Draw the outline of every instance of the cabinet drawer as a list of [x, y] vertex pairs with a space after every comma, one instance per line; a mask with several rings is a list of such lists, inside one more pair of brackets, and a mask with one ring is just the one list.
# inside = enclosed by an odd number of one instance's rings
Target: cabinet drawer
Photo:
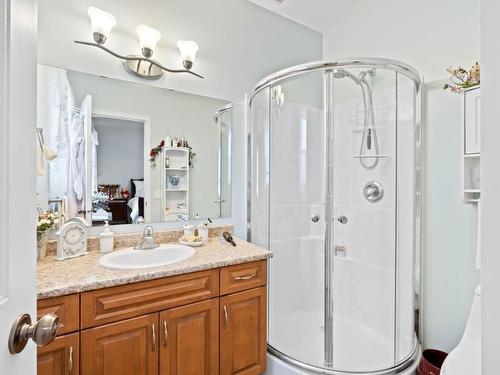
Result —
[[37, 319], [46, 314], [53, 313], [59, 317], [59, 328], [57, 334], [61, 335], [79, 330], [79, 294], [69, 295], [44, 299], [37, 301]]
[[224, 295], [261, 286], [266, 285], [267, 275], [267, 260], [257, 261], [258, 262], [247, 263], [226, 267], [221, 269], [220, 275], [221, 295]]
[[67, 335], [57, 337], [53, 342], [46, 346], [37, 348], [37, 375], [64, 375], [68, 374], [75, 375], [79, 375], [79, 332]]
[[81, 312], [82, 328], [87, 328], [171, 308], [178, 306], [211, 298], [218, 296], [219, 286], [219, 270], [210, 270], [155, 280], [85, 292], [81, 294]]

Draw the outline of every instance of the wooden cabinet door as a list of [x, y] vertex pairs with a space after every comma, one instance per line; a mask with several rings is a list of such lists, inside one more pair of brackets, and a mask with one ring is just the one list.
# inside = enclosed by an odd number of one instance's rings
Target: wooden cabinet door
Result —
[[213, 299], [173, 309], [160, 313], [161, 338], [160, 345], [160, 375], [218, 375], [219, 363], [219, 300]]
[[57, 337], [51, 344], [44, 347], [39, 347], [37, 351], [37, 375], [79, 375], [79, 333], [75, 333]]
[[262, 374], [266, 368], [266, 287], [262, 287], [225, 296], [220, 299], [220, 375], [252, 375]]
[[159, 339], [158, 324], [158, 313], [152, 314], [85, 330], [81, 334], [81, 374], [86, 375], [156, 375], [158, 371], [158, 343]]

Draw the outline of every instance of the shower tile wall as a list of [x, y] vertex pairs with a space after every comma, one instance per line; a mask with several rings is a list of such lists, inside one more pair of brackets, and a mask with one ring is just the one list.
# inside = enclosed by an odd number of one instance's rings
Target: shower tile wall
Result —
[[[379, 89], [374, 85], [373, 98], [376, 134], [378, 142], [378, 154], [389, 156], [379, 160], [377, 165], [371, 169], [363, 168], [355, 155], [359, 155], [363, 134], [364, 111], [361, 90], [350, 80], [335, 80], [335, 92], [351, 93], [352, 99], [334, 100], [334, 126], [334, 218], [344, 214], [349, 220], [347, 225], [334, 221], [333, 243], [344, 245], [346, 249], [346, 258], [334, 257], [334, 361], [336, 369], [366, 371], [384, 368], [394, 360], [395, 278], [395, 187], [396, 93], [393, 79], [391, 86]], [[363, 187], [370, 181], [378, 181], [384, 189], [384, 198], [376, 203], [367, 202], [363, 194]], [[388, 78], [379, 76], [388, 73], [377, 72], [377, 78]], [[374, 160], [368, 159], [368, 165]]]

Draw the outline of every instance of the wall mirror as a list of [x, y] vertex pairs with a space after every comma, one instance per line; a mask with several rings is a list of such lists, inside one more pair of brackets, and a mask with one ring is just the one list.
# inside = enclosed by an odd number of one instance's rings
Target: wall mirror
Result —
[[231, 216], [231, 143], [232, 109], [230, 101], [179, 92], [144, 84], [114, 79], [39, 64], [38, 68], [37, 165], [38, 211], [52, 210], [59, 214], [60, 223], [77, 216], [84, 217], [91, 226], [101, 226], [108, 220], [111, 225], [145, 223], [174, 222], [194, 219], [223, 218]]

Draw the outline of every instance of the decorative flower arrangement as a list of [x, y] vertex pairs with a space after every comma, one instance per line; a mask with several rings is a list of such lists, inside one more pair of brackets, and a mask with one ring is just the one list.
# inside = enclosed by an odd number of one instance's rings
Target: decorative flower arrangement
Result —
[[451, 92], [458, 93], [462, 92], [464, 88], [465, 89], [476, 86], [480, 84], [480, 66], [478, 62], [476, 62], [469, 71], [468, 71], [461, 67], [454, 69], [451, 67], [446, 70], [450, 75], [449, 79], [449, 83], [444, 85], [443, 89], [450, 89]]
[[192, 147], [190, 145], [189, 147], [189, 166], [192, 167], [193, 165], [193, 160], [197, 155], [196, 153], [192, 151]]
[[54, 228], [59, 222], [58, 215], [52, 211], [48, 210], [50, 211], [43, 212], [38, 215], [37, 222], [37, 238], [38, 258], [42, 257], [46, 255], [47, 238], [46, 234], [49, 230]]
[[105, 192], [101, 191], [99, 192], [94, 192], [93, 196], [92, 197], [92, 207], [94, 211], [101, 209], [108, 210], [109, 208], [109, 202], [110, 198], [108, 194]]
[[37, 226], [37, 235], [42, 234], [51, 229], [55, 226], [54, 225], [58, 224], [58, 215], [52, 211], [48, 211], [41, 213], [38, 215]]
[[163, 146], [164, 148], [165, 144], [164, 140], [162, 140], [159, 145], [151, 149], [150, 153], [150, 157], [149, 161], [151, 162], [153, 166], [156, 164], [156, 159], [161, 152], [163, 151]]
[[[163, 139], [157, 146], [151, 149], [149, 161], [150, 161], [152, 166], [156, 166], [156, 160], [159, 155], [163, 150], [165, 146], [165, 142]], [[189, 166], [192, 167], [193, 165], [193, 160], [197, 155], [196, 153], [192, 151], [192, 147], [188, 145], [189, 151]]]

